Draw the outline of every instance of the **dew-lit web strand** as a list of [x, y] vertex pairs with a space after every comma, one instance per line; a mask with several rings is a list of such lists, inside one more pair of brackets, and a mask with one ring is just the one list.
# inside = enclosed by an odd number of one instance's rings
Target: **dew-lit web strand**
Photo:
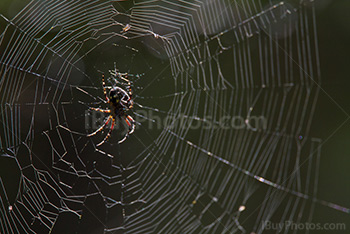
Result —
[[[48, 47], [45, 47], [47, 46], [41, 43], [41, 42], [36, 39], [32, 39], [35, 41], [45, 48], [49, 50], [55, 54], [61, 56], [57, 53], [54, 53], [56, 52], [50, 49], [52, 48]], [[28, 29], [24, 26], [26, 25], [21, 25], [17, 27], [22, 33], [26, 34], [25, 30], [30, 30], [30, 28]], [[12, 25], [14, 25], [15, 27], [15, 24], [7, 19], [3, 16], [2, 16], [6, 21]], [[35, 34], [41, 29], [39, 29], [33, 33], [30, 34]], [[37, 58], [42, 57], [40, 56], [43, 51], [43, 49]], [[29, 36], [28, 40], [30, 40], [30, 37], [32, 37], [32, 35], [28, 34]], [[18, 28], [19, 27], [21, 26], [24, 27], [24, 29]], [[56, 44], [60, 44], [60, 41], [56, 43]], [[79, 70], [79, 68], [75, 67], [75, 68]], [[29, 21], [30, 23], [30, 20], [26, 20]], [[30, 17], [30, 16], [31, 15], [27, 16]], [[56, 38], [55, 36], [54, 40]], [[64, 8], [63, 11], [65, 10]], [[86, 7], [85, 5], [84, 7]], [[85, 75], [86, 77], [86, 74]]]
[[[27, 72], [28, 72], [37, 76], [39, 76], [43, 78], [44, 77], [36, 73], [32, 72], [31, 72], [27, 70]], [[24, 69], [20, 68], [18, 69], [22, 70]], [[61, 82], [59, 81], [54, 81], [57, 82]], [[46, 76], [45, 78], [47, 78]], [[39, 57], [40, 57], [40, 56], [39, 55]]]
[[[274, 5], [258, 14], [254, 15], [253, 16], [242, 21], [225, 30], [219, 34], [211, 37], [208, 37], [204, 43], [199, 41], [197, 38], [192, 38], [192, 40], [188, 40], [194, 42], [192, 45], [190, 42], [190, 45], [186, 51], [181, 51], [181, 50], [177, 53], [171, 53], [169, 54], [174, 54], [171, 58], [175, 58], [180, 56], [186, 53], [191, 52], [196, 48], [197, 48], [204, 44], [216, 39], [216, 40], [220, 41], [220, 36], [237, 28], [239, 29], [243, 26], [250, 23], [255, 23], [256, 25], [256, 20], [259, 19], [263, 22], [265, 22], [261, 19], [263, 15], [268, 14], [271, 10], [276, 8], [277, 7], [281, 7], [285, 4], [284, 3], [281, 3]], [[237, 41], [243, 40], [245, 38], [240, 38], [236, 37]], [[232, 46], [228, 46], [230, 47], [225, 47], [225, 51], [233, 47]], [[257, 24], [256, 27], [258, 28]], [[177, 13], [182, 13], [180, 12], [179, 12]]]
[[[216, 199], [215, 196], [212, 196], [214, 200]], [[165, 166], [164, 163], [163, 166]], [[159, 146], [158, 148], [160, 149]], [[152, 185], [151, 187], [153, 187]], [[240, 229], [241, 229], [241, 228], [240, 227]]]
[[[162, 145], [161, 150], [168, 147], [169, 143], [169, 140], [168, 142], [164, 141], [164, 144], [161, 139], [163, 139], [162, 138], [166, 140], [166, 135], [162, 134], [164, 135], [159, 139], [158, 140]], [[179, 104], [180, 107], [182, 105], [187, 106], [186, 112], [190, 113], [189, 112], [190, 106], [186, 103], [181, 103], [183, 104], [177, 103], [175, 101], [175, 105], [178, 104]], [[214, 113], [215, 111], [215, 106], [214, 108], [211, 104], [210, 107], [211, 108], [209, 112]], [[195, 99], [193, 95], [192, 98], [190, 102], [193, 103]], [[221, 143], [217, 142], [213, 144], [217, 146]], [[178, 136], [181, 136], [186, 135], [186, 133], [185, 132]], [[209, 135], [208, 134], [205, 138], [205, 139], [209, 139]], [[174, 137], [171, 137], [173, 138], [168, 137], [168, 140], [174, 139]], [[187, 153], [185, 154], [189, 154], [188, 148], [187, 151], [182, 151], [185, 152]], [[180, 129], [176, 129], [176, 131], [180, 133]], [[189, 79], [187, 75], [185, 78], [185, 79]], [[152, 204], [149, 205], [158, 205], [154, 203]], [[206, 16], [204, 17], [208, 18], [211, 16]], [[172, 226], [175, 228], [172, 230], [175, 230], [176, 226]], [[190, 215], [193, 219], [193, 215], [191, 214]], [[180, 164], [183, 164], [187, 162], [184, 162]], [[190, 91], [190, 93], [191, 93], [193, 94], [194, 93]], [[163, 198], [166, 198], [164, 195]], [[222, 155], [221, 153], [218, 155]], [[208, 103], [208, 101], [205, 102]], [[208, 104], [204, 105], [207, 106], [207, 105]], [[193, 116], [195, 115], [193, 114], [192, 114]], [[163, 227], [166, 228], [166, 227], [167, 226]], [[271, 97], [273, 97], [272, 95]], [[273, 107], [272, 109], [274, 109]], [[66, 116], [65, 118], [67, 118]], [[171, 205], [170, 203], [169, 205]], [[167, 210], [169, 210], [168, 208]], [[142, 221], [141, 219], [140, 221]], [[171, 225], [170, 223], [169, 225]], [[187, 230], [189, 230], [188, 228]]]
[[[36, 200], [39, 199], [36, 195], [32, 194], [30, 195], [34, 197], [28, 199], [32, 199]], [[39, 173], [43, 173], [48, 174], [48, 176], [52, 179], [51, 175], [49, 174], [45, 171], [41, 172], [41, 170], [38, 170]], [[74, 213], [80, 217], [81, 215], [76, 212], [73, 210], [68, 209], [69, 211]], [[36, 209], [40, 209], [39, 208], [37, 203], [39, 202], [40, 204], [40, 200], [36, 202], [35, 203]], [[19, 163], [16, 159], [15, 157], [9, 156], [7, 157], [13, 158], [15, 159], [17, 164], [19, 165]], [[43, 162], [41, 162], [48, 170], [49, 172], [50, 170], [50, 168], [46, 166]], [[69, 196], [66, 198], [62, 198], [63, 200], [70, 200]], [[77, 196], [73, 194], [71, 197], [75, 197], [79, 198], [81, 196]], [[94, 215], [92, 211], [87, 207], [84, 207], [88, 210]], [[96, 215], [95, 217], [102, 223], [100, 224], [104, 224], [101, 220], [100, 221]], [[37, 190], [41, 190], [40, 187], [38, 188], [34, 188]], [[46, 197], [44, 194], [41, 194], [42, 197]], [[65, 186], [68, 186], [61, 182], [59, 182]], [[38, 157], [34, 155], [36, 158], [40, 160], [39, 157]], [[3, 190], [6, 191], [3, 186], [3, 184], [2, 183]], [[103, 177], [99, 178], [96, 179], [102, 179], [103, 181]], [[112, 177], [108, 178], [111, 179], [115, 179]], [[33, 183], [29, 180], [28, 179], [29, 183]], [[47, 183], [46, 179], [44, 182], [45, 183]], [[21, 205], [25, 204], [20, 202]], [[48, 184], [46, 185], [50, 186], [52, 185]], [[59, 211], [61, 208], [60, 209], [56, 207]], [[61, 192], [65, 193], [61, 190], [60, 192]], [[41, 198], [41, 200], [45, 200], [42, 198]], [[29, 149], [28, 145], [27, 148]], [[59, 168], [55, 168], [58, 169], [59, 171]], [[0, 181], [1, 183], [3, 182], [1, 181]], [[112, 185], [112, 183], [109, 184]], [[35, 187], [37, 186], [35, 185], [34, 185]], [[106, 182], [108, 183], [107, 180]], [[41, 205], [42, 207], [42, 202]], [[12, 210], [12, 205], [11, 208]], [[50, 211], [49, 213], [51, 213]], [[45, 216], [44, 217], [45, 219]]]
[[[204, 153], [206, 153], [211, 156], [213, 154], [209, 152], [208, 152], [203, 149], [201, 150], [206, 152]], [[247, 171], [246, 171], [242, 169], [241, 170], [241, 171], [247, 174]], [[188, 141], [187, 142], [188, 144], [192, 145], [194, 144]], [[254, 178], [260, 178], [262, 177], [254, 176]], [[274, 187], [278, 186], [276, 184], [272, 184]], [[224, 159], [222, 159], [217, 156], [215, 157], [221, 159], [220, 161], [221, 161]], [[184, 140], [184, 139], [178, 136], [176, 137], [178, 137], [182, 140]], [[268, 181], [266, 183], [271, 185], [271, 183]], [[227, 164], [228, 163], [227, 160], [224, 160]], [[199, 148], [197, 145], [195, 148]], [[171, 133], [174, 135], [174, 134], [172, 131]], [[262, 181], [265, 181], [263, 178]], [[301, 196], [300, 193], [299, 196]]]
[[[29, 203], [30, 209], [35, 210], [40, 210], [43, 205], [44, 201], [46, 204], [47, 202], [47, 199], [40, 187], [38, 187], [24, 176], [24, 181], [28, 181], [24, 184], [29, 184], [28, 190], [31, 193], [24, 196], [23, 197], [23, 202], [19, 201], [18, 202], [19, 205], [25, 206], [25, 203]], [[41, 218], [45, 219], [50, 220], [49, 216], [45, 216], [42, 212], [40, 216], [36, 216], [33, 214], [34, 220], [33, 218], [33, 223], [36, 218], [42, 219]], [[9, 206], [10, 212], [14, 212], [17, 208], [17, 206]], [[6, 193], [2, 180], [0, 178], [0, 182], [2, 186], [3, 192], [4, 190], [6, 195]], [[53, 206], [58, 210], [62, 210], [62, 208], [55, 207], [52, 203], [48, 203], [49, 204]], [[73, 210], [69, 210], [69, 211], [74, 213], [79, 216], [81, 216]], [[38, 194], [36, 195], [32, 193], [33, 190], [38, 192]], [[49, 212], [48, 215], [52, 214], [56, 216], [56, 217], [59, 215]], [[50, 227], [46, 224], [43, 222], [44, 225], [49, 229]], [[17, 220], [16, 214], [13, 213]], [[50, 178], [52, 176], [48, 174], [47, 174]], [[20, 215], [23, 220], [23, 217], [20, 213]], [[45, 183], [46, 183], [46, 179], [45, 181], [41, 181]], [[55, 222], [53, 221], [50, 223], [52, 224]], [[17, 164], [19, 162], [14, 158], [16, 160]], [[33, 187], [29, 185], [33, 184]], [[41, 173], [39, 170], [37, 171]], [[46, 184], [50, 186], [52, 185]], [[1, 202], [2, 204], [3, 206], [3, 202]], [[103, 224], [102, 220], [101, 223]], [[12, 226], [9, 227], [12, 228]], [[18, 230], [17, 227], [16, 230]]]
[[[12, 136], [10, 135], [14, 136], [16, 134], [8, 134], [8, 136]], [[16, 124], [12, 124], [11, 126], [18, 126]], [[13, 117], [12, 119], [14, 119]], [[8, 145], [9, 145], [9, 144], [8, 143]]]
[[[343, 210], [341, 211], [348, 212], [346, 211], [347, 209], [343, 207], [338, 207], [340, 206], [330, 203], [327, 205], [330, 207], [336, 208], [334, 209], [340, 208], [337, 210]], [[318, 200], [318, 202], [319, 202], [323, 204], [327, 203], [328, 202]], [[316, 28], [315, 25], [315, 21], [314, 24], [314, 29]], [[315, 17], [314, 12], [313, 13], [313, 17]], [[278, 45], [279, 46], [277, 42], [275, 42], [277, 46]], [[310, 68], [311, 73], [312, 72], [312, 68]], [[315, 108], [315, 105], [313, 105], [313, 108]], [[310, 48], [310, 45], [307, 47]], [[310, 56], [310, 51], [308, 51], [309, 53]], [[288, 56], [287, 52], [286, 55], [287, 56]], [[307, 74], [309, 77], [311, 76]], [[309, 126], [310, 128], [310, 124], [309, 122]], [[306, 41], [309, 42], [309, 41], [310, 40]], [[309, 60], [311, 60], [310, 57]], [[313, 188], [316, 189], [316, 188], [317, 187]], [[314, 194], [316, 194], [315, 191]], [[306, 26], [307, 28], [307, 23]], [[315, 34], [316, 36], [316, 31]], [[319, 70], [319, 65], [318, 68]], [[317, 180], [317, 175], [316, 178]], [[307, 17], [306, 18], [307, 20]], [[316, 40], [317, 42], [317, 39]], [[316, 51], [317, 53], [317, 50]], [[312, 74], [311, 75], [312, 77]]]
[[262, 177], [255, 175], [248, 171], [214, 154], [202, 148], [183, 138], [173, 133], [172, 131], [168, 130], [171, 134], [186, 142], [189, 145], [194, 148], [201, 151], [209, 156], [214, 158], [219, 161], [225, 164], [230, 166], [235, 169], [258, 181], [275, 188], [292, 194], [301, 198], [307, 199], [310, 200], [315, 201], [321, 204], [340, 211], [350, 214], [350, 209], [345, 207], [343, 207], [333, 203], [325, 201], [315, 198], [310, 198], [309, 195], [305, 194], [295, 191], [291, 190], [288, 188], [281, 185], [277, 184]]
[[[216, 200], [216, 199], [213, 195], [213, 199]], [[163, 166], [164, 166], [164, 165], [163, 164]], [[241, 228], [240, 227], [240, 229], [241, 229]]]
[[[109, 178], [110, 180], [110, 178], [106, 176], [101, 174], [102, 176], [102, 178], [101, 179], [105, 181], [107, 184], [112, 185], [113, 185], [113, 183], [109, 183], [107, 180], [106, 182], [104, 178]], [[113, 229], [106, 228], [106, 230], [119, 230], [119, 228]], [[136, 202], [145, 202], [141, 200], [136, 200], [138, 201], [133, 201]], [[118, 201], [114, 201], [114, 204], [121, 203]], [[65, 129], [70, 132], [72, 132], [68, 129]], [[102, 153], [103, 153], [102, 151], [98, 150], [99, 151]], [[95, 179], [100, 179], [98, 178], [92, 178]], [[121, 183], [120, 181], [116, 183]], [[63, 126], [60, 127], [64, 128]]]
[[[151, 193], [152, 195], [152, 191], [155, 189], [153, 188], [155, 187], [151, 186], [152, 190], [151, 188]], [[169, 197], [171, 193], [168, 193], [168, 195]], [[162, 165], [165, 166], [166, 169], [166, 166], [164, 164]], [[136, 230], [131, 230], [133, 232]], [[140, 142], [142, 143], [141, 140]], [[136, 223], [135, 225], [137, 225]], [[159, 147], [158, 148], [159, 150]], [[181, 184], [180, 185], [181, 187]], [[181, 197], [181, 196], [180, 195], [180, 197]], [[136, 226], [136, 228], [137, 228], [137, 227]]]
[[[55, 54], [59, 56], [59, 54], [55, 53], [56, 52], [52, 50], [48, 47], [42, 43], [37, 40], [38, 39], [32, 39], [42, 46]], [[26, 32], [22, 29], [18, 28], [14, 23], [3, 17], [5, 16], [1, 15], [9, 24], [14, 26], [21, 31], [21, 33], [25, 34], [26, 36]], [[13, 65], [9, 65], [12, 67], [16, 69], [23, 70], [23, 68], [17, 67]], [[40, 76], [33, 72], [28, 71], [29, 73], [43, 78], [43, 76]], [[2, 64], [8, 65], [7, 64], [7, 63], [2, 62]], [[55, 81], [59, 83], [62, 81], [60, 80], [59, 81]], [[75, 68], [79, 70], [79, 68], [75, 67]], [[88, 77], [86, 73], [85, 75]], [[37, 56], [40, 57], [40, 56], [41, 55]], [[46, 76], [45, 78], [47, 78]]]

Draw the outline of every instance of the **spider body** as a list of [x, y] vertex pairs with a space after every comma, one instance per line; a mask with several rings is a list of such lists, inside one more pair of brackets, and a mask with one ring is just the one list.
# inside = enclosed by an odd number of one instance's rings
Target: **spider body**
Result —
[[115, 87], [111, 89], [109, 95], [109, 99], [110, 109], [113, 110], [112, 113], [113, 117], [116, 118], [122, 116], [124, 116], [128, 110], [132, 108], [133, 104], [133, 102], [130, 97], [128, 93], [120, 87]]
[[98, 146], [102, 145], [110, 136], [114, 127], [117, 118], [125, 121], [129, 128], [128, 132], [126, 134], [123, 139], [117, 143], [122, 143], [131, 134], [132, 134], [135, 128], [135, 122], [133, 118], [126, 113], [128, 110], [132, 109], [133, 105], [131, 85], [128, 79], [120, 75], [119, 78], [127, 82], [128, 92], [119, 86], [115, 86], [111, 88], [107, 96], [107, 91], [105, 86], [104, 75], [102, 75], [102, 84], [105, 97], [106, 101], [104, 102], [109, 104], [109, 109], [93, 108], [89, 108], [93, 110], [109, 114], [108, 118], [105, 121], [103, 125], [99, 127], [96, 131], [88, 135], [89, 137], [94, 135], [105, 128], [109, 123], [112, 120], [111, 126], [109, 131], [104, 140], [96, 145]]

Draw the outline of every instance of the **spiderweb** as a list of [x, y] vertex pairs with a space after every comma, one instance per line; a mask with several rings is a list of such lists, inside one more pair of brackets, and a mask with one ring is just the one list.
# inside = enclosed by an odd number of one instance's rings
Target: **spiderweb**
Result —
[[[265, 221], [282, 222], [286, 220], [297, 222], [311, 222], [316, 204], [349, 213], [349, 209], [318, 198], [317, 190], [321, 140], [310, 135], [311, 123], [318, 96], [319, 68], [313, 1], [252, 1], [199, 0], [129, 1], [36, 1], [31, 2], [11, 20], [1, 15], [0, 57], [1, 123], [0, 233], [263, 233]], [[106, 74], [108, 87], [114, 85], [113, 72], [127, 73], [132, 85], [135, 106], [129, 113], [136, 119], [136, 131], [122, 144], [116, 143], [125, 133], [125, 127], [120, 122], [109, 140], [101, 146], [96, 146], [108, 132], [108, 128], [90, 138], [86, 135], [103, 123], [104, 115], [96, 117], [88, 107], [104, 107], [101, 75]]]

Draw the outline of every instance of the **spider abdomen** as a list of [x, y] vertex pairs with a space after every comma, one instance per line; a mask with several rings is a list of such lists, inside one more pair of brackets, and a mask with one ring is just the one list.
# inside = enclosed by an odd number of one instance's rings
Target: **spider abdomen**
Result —
[[111, 107], [113, 114], [114, 112], [115, 117], [119, 117], [124, 115], [126, 111], [130, 109], [132, 106], [132, 101], [129, 95], [126, 91], [119, 87], [115, 87], [110, 91], [109, 98], [111, 100], [109, 100]]

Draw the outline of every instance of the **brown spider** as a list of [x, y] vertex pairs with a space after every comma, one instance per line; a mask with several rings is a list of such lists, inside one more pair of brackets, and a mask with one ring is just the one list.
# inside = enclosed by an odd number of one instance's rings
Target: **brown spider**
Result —
[[112, 120], [111, 126], [109, 131], [103, 141], [95, 146], [99, 146], [106, 142], [110, 136], [112, 132], [115, 125], [116, 118], [123, 119], [128, 124], [129, 130], [124, 137], [124, 138], [117, 142], [120, 144], [125, 141], [128, 136], [134, 132], [135, 128], [135, 123], [134, 119], [130, 116], [125, 113], [129, 110], [132, 109], [133, 105], [131, 85], [129, 80], [118, 73], [118, 77], [127, 82], [126, 88], [128, 88], [128, 92], [121, 88], [122, 87], [115, 86], [111, 88], [108, 96], [107, 94], [104, 77], [102, 74], [102, 83], [104, 94], [106, 100], [105, 103], [109, 103], [110, 107], [109, 109], [93, 108], [89, 108], [92, 110], [110, 114], [106, 120], [105, 120], [104, 124], [99, 127], [96, 131], [87, 135], [89, 137], [93, 136], [105, 128], [109, 123]]

